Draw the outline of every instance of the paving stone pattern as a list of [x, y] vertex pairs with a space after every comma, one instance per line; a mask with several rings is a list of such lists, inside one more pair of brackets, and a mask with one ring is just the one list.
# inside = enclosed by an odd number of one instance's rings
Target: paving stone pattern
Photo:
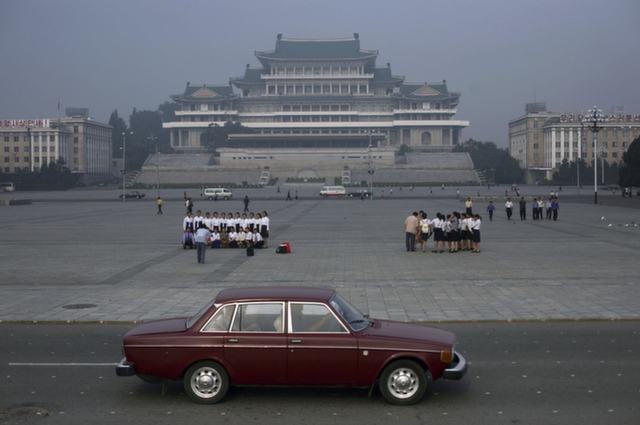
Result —
[[[223, 288], [246, 286], [333, 286], [356, 306], [373, 317], [417, 322], [539, 320], [620, 320], [640, 318], [638, 263], [640, 244], [640, 203], [634, 199], [626, 204], [611, 195], [601, 194], [602, 205], [590, 204], [593, 195], [586, 191], [561, 193], [559, 221], [546, 221], [520, 220], [507, 221], [504, 212], [504, 188], [484, 189], [482, 196], [495, 196], [496, 216], [489, 222], [484, 198], [477, 201], [474, 210], [483, 216], [481, 253], [431, 253], [432, 239], [426, 252], [405, 252], [403, 222], [411, 212], [423, 209], [432, 217], [438, 212], [464, 211], [463, 202], [455, 198], [455, 188], [434, 188], [432, 196], [427, 188], [394, 190], [394, 195], [362, 201], [358, 199], [323, 199], [317, 195], [319, 188], [282, 187], [280, 195], [273, 189], [234, 190], [234, 201], [202, 201], [196, 189], [190, 191], [197, 211], [242, 212], [244, 194], [250, 195], [252, 212], [267, 210], [272, 221], [269, 249], [257, 250], [254, 257], [246, 257], [244, 250], [207, 250], [205, 264], [197, 264], [195, 250], [183, 250], [180, 245], [183, 214], [182, 190], [162, 190], [166, 213], [157, 216], [154, 189], [142, 200], [117, 201], [118, 189], [38, 193], [16, 193], [11, 196], [33, 199], [33, 204], [0, 207], [0, 322], [133, 322], [193, 314]], [[300, 201], [285, 202], [286, 190], [300, 190]], [[292, 254], [275, 254], [280, 242], [290, 242]], [[547, 189], [523, 188], [523, 194], [545, 196]], [[461, 188], [460, 199], [476, 194], [478, 188]]]

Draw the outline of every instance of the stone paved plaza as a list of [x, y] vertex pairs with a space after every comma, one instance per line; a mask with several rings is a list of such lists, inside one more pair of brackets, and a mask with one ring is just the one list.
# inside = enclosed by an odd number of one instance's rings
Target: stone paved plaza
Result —
[[[321, 199], [318, 187], [289, 189], [299, 191], [300, 201], [285, 202], [287, 187], [279, 194], [273, 189], [235, 189], [233, 201], [202, 201], [196, 189], [188, 191], [195, 201], [195, 211], [242, 212], [244, 195], [251, 197], [251, 211], [268, 211], [272, 223], [269, 247], [248, 258], [243, 250], [207, 250], [206, 264], [197, 264], [195, 251], [180, 248], [184, 209], [181, 190], [160, 190], [165, 202], [164, 215], [156, 215], [155, 190], [148, 190], [146, 199], [117, 201], [119, 191], [112, 188], [78, 189], [72, 191], [0, 194], [0, 198], [31, 199], [33, 204], [0, 207], [0, 322], [131, 322], [192, 314], [224, 288], [239, 286], [290, 285], [335, 287], [360, 309], [374, 317], [425, 322], [454, 321], [557, 320], [619, 320], [640, 318], [638, 263], [640, 239], [640, 199], [624, 200], [610, 193], [600, 193], [601, 205], [593, 205], [593, 192], [566, 188], [560, 195], [559, 221], [545, 221], [521, 220], [506, 221], [504, 210], [504, 188], [460, 188], [460, 197], [481, 195], [473, 209], [483, 216], [481, 254], [405, 252], [402, 222], [414, 211], [423, 209], [432, 217], [438, 212], [464, 211], [463, 201], [456, 199], [455, 188], [394, 189], [394, 194], [363, 201], [356, 199]], [[548, 197], [548, 188], [523, 187], [522, 195]], [[492, 222], [485, 212], [488, 196], [493, 198], [498, 210]], [[275, 254], [277, 244], [288, 241], [293, 249], [290, 255]]]

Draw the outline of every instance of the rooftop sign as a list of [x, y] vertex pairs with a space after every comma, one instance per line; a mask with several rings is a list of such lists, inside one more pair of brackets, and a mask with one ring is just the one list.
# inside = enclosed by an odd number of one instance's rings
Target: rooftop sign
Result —
[[50, 127], [49, 123], [50, 119], [2, 119], [0, 122], [0, 128], [13, 129], [41, 128], [46, 128]]

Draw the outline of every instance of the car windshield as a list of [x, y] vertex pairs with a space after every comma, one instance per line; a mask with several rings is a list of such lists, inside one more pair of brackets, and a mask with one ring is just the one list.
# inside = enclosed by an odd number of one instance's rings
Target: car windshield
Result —
[[355, 332], [363, 329], [369, 325], [369, 320], [364, 315], [348, 302], [338, 294], [336, 293], [330, 302], [332, 306], [342, 317]]
[[208, 303], [199, 311], [194, 315], [189, 318], [186, 323], [186, 325], [187, 329], [191, 327], [211, 306], [215, 303], [215, 299]]

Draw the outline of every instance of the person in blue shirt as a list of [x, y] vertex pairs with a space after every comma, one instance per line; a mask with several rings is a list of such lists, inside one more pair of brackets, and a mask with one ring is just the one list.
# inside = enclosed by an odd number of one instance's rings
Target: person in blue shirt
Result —
[[553, 220], [556, 221], [557, 219], [559, 207], [558, 199], [556, 196], [551, 203], [551, 209], [553, 217]]
[[187, 227], [184, 233], [183, 234], [183, 242], [182, 240], [183, 249], [188, 249], [186, 248], [193, 249], [195, 245], [195, 243], [194, 235], [192, 232], [190, 227]]
[[489, 215], [490, 221], [492, 221], [493, 214], [496, 209], [495, 206], [492, 201], [490, 201], [488, 206], [487, 207], [487, 211]]
[[205, 256], [207, 244], [207, 237], [211, 237], [212, 235], [208, 228], [204, 227], [201, 227], [196, 230], [195, 237], [195, 241], [197, 253], [197, 257], [198, 263], [205, 264]]

